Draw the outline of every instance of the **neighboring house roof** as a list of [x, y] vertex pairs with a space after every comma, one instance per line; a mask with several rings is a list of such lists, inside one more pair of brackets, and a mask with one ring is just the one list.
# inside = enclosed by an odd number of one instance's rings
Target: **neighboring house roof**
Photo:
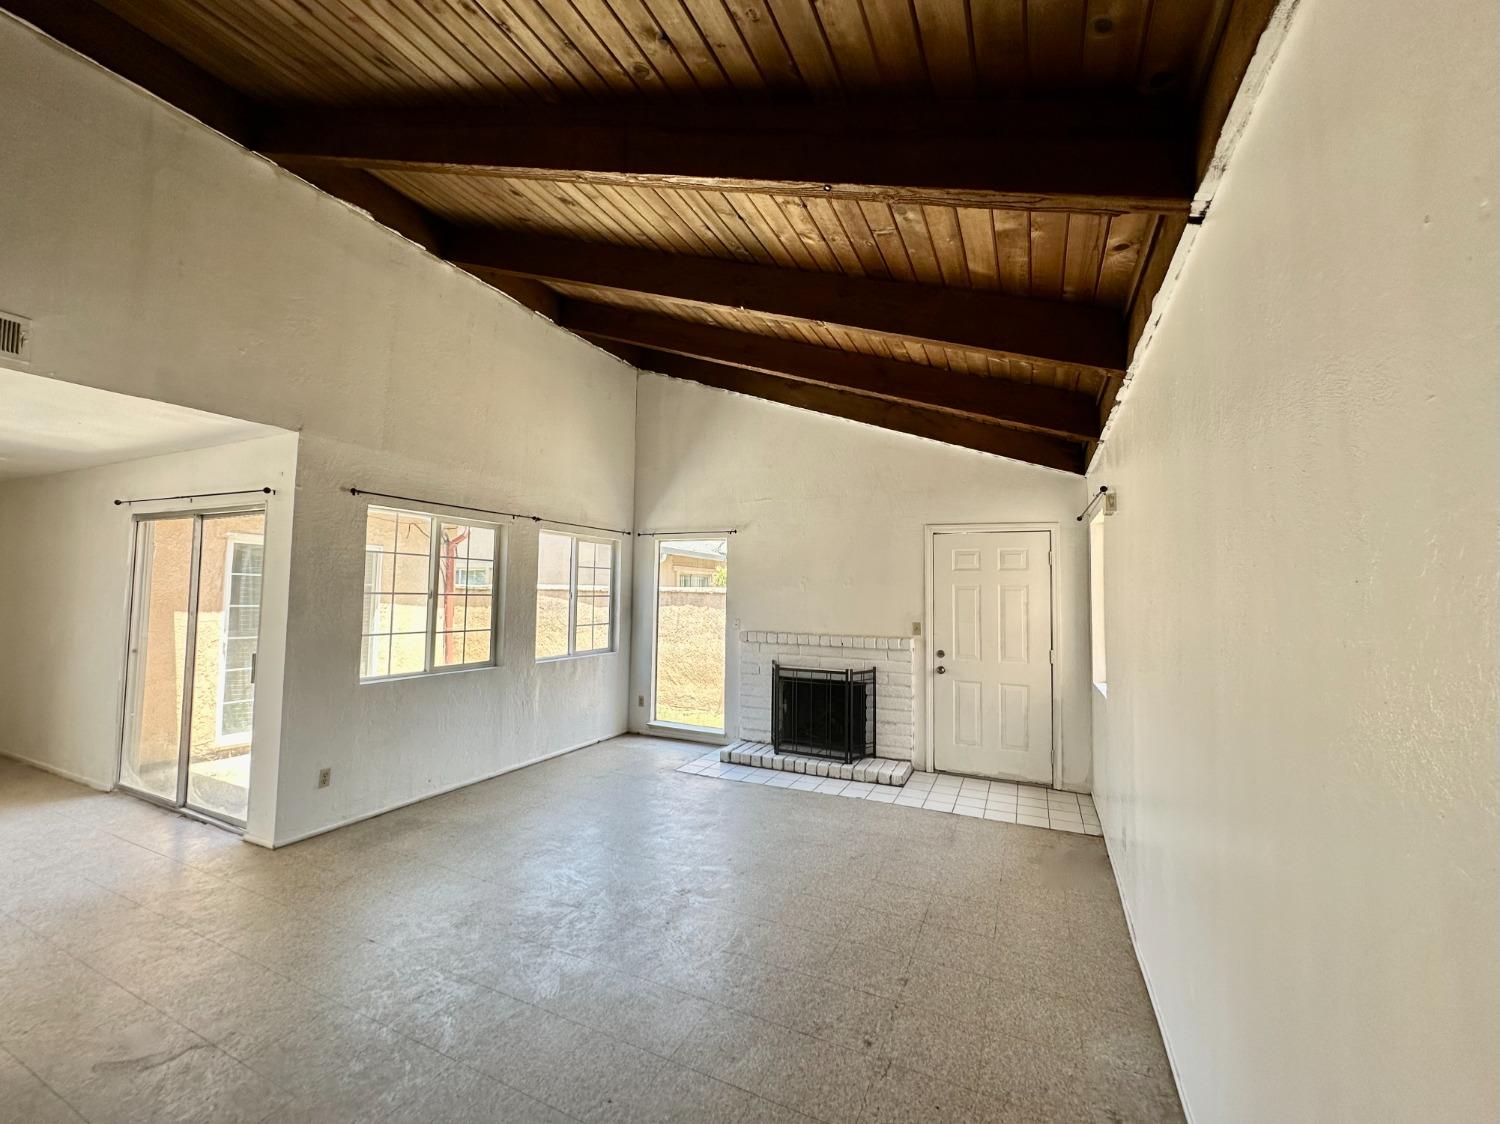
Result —
[[674, 556], [706, 559], [723, 562], [727, 556], [727, 540], [707, 541], [694, 540], [665, 543], [668, 548], [666, 557]]

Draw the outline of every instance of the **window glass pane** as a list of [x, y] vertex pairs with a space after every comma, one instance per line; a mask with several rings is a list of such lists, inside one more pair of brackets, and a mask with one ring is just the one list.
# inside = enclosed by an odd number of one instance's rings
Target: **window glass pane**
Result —
[[363, 630], [365, 634], [385, 633], [391, 631], [392, 608], [390, 595], [368, 594], [364, 596], [364, 617]]
[[395, 577], [395, 591], [401, 594], [426, 593], [429, 587], [430, 575], [430, 564], [428, 556], [394, 555]]
[[535, 646], [537, 659], [555, 658], [569, 654], [568, 634], [570, 579], [573, 539], [569, 536], [543, 530], [539, 535]]
[[435, 627], [437, 632], [460, 631], [465, 628], [464, 596], [460, 594], [440, 596]]
[[468, 551], [469, 529], [466, 525], [448, 522], [442, 522], [440, 530], [440, 558], [451, 557], [460, 560], [468, 559]]
[[492, 560], [495, 556], [495, 541], [496, 533], [493, 528], [479, 527], [470, 528], [471, 537], [469, 542], [468, 557], [472, 560]]
[[394, 555], [372, 551], [366, 552], [365, 588], [367, 592], [389, 592], [393, 589], [394, 569]]
[[392, 631], [396, 633], [425, 632], [427, 627], [428, 597], [424, 594], [396, 594], [393, 598]]
[[492, 626], [492, 618], [493, 600], [490, 595], [469, 594], [466, 601], [465, 623], [463, 627], [471, 631], [476, 630], [490, 630]]
[[373, 507], [368, 509], [366, 542], [367, 546], [375, 551], [390, 553], [395, 551], [397, 517], [395, 512]]
[[416, 554], [425, 557], [429, 556], [431, 551], [432, 517], [403, 511], [397, 513], [398, 518], [396, 542], [396, 550], [400, 553]]
[[387, 636], [363, 637], [361, 647], [361, 675], [365, 677], [380, 677], [388, 674], [390, 642]]
[[491, 634], [487, 631], [470, 631], [464, 634], [465, 640], [465, 653], [464, 662], [472, 664], [489, 662], [491, 658]]
[[434, 635], [434, 667], [449, 667], [464, 663], [464, 638], [466, 633], [460, 632], [441, 632]]
[[389, 675], [403, 675], [419, 673], [425, 670], [426, 633], [397, 634], [391, 637], [390, 646], [391, 657]]

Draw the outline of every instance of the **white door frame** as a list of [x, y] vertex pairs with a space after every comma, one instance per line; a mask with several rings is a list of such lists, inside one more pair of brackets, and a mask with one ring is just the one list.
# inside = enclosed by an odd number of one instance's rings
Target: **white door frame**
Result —
[[1058, 646], [1062, 637], [1060, 585], [1062, 538], [1057, 522], [1015, 522], [1007, 523], [924, 524], [924, 633], [922, 678], [924, 686], [925, 768], [935, 770], [935, 723], [934, 700], [936, 680], [931, 653], [931, 639], [936, 618], [934, 561], [937, 534], [977, 532], [1047, 532], [1049, 539], [1049, 564], [1051, 588], [1051, 622], [1053, 659], [1051, 665], [1052, 703], [1051, 787], [1062, 789], [1062, 690], [1058, 675]]

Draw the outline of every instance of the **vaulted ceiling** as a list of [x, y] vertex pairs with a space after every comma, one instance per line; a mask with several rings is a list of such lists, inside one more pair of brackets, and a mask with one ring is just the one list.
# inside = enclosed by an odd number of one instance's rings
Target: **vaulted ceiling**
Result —
[[0, 5], [553, 318], [650, 370], [1078, 473], [1108, 414], [1221, 128], [1274, 0], [0, 0]]

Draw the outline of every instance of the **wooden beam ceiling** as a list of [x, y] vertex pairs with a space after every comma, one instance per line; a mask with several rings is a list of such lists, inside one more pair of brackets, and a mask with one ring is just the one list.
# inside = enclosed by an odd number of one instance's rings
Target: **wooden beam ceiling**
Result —
[[588, 338], [704, 360], [953, 413], [976, 421], [1044, 432], [1072, 439], [1089, 440], [1098, 436], [1097, 406], [1091, 396], [997, 378], [937, 372], [931, 367], [868, 356], [781, 339], [595, 304], [566, 301], [558, 323]]
[[996, 291], [951, 288], [788, 269], [482, 229], [455, 230], [445, 246], [446, 257], [483, 277], [497, 273], [616, 291], [646, 294], [682, 303], [738, 309], [773, 318], [833, 324], [1005, 358], [1037, 359], [1119, 372], [1125, 368], [1125, 327], [1119, 311], [1078, 302], [1039, 300], [1009, 296]]
[[1083, 448], [1079, 443], [1047, 435], [983, 423], [957, 414], [876, 398], [736, 367], [647, 350], [637, 362], [641, 368], [674, 377], [925, 438], [1074, 473], [1084, 471]]
[[1099, 98], [946, 103], [939, 108], [877, 103], [851, 107], [716, 104], [707, 106], [538, 108], [329, 110], [307, 107], [267, 112], [261, 121], [255, 146], [272, 157], [386, 171], [424, 172], [777, 193], [792, 196], [1078, 212], [1185, 212], [1193, 193], [1193, 119], [1179, 108], [1154, 102]]
[[[517, 16], [529, 37], [521, 47], [515, 20], [496, 20], [491, 0], [463, 6], [477, 23], [424, 3], [364, 22], [344, 0], [251, 0], [226, 8], [174, 0], [137, 5], [118, 0], [0, 0], [1, 5], [89, 57], [627, 360], [669, 375], [1068, 471], [1082, 471], [1188, 218], [1187, 209], [1276, 0], [1121, 0], [1106, 17], [1039, 21], [1002, 53], [978, 24], [905, 77], [886, 72], [889, 60], [927, 50], [949, 24], [918, 6], [908, 14], [922, 29], [866, 25], [882, 61], [864, 69], [860, 33], [838, 43], [839, 66], [806, 70], [829, 33], [806, 0], [778, 7], [779, 34], [753, 44], [798, 56], [781, 83], [753, 66], [724, 88], [705, 58], [656, 90], [694, 32], [681, 0], [663, 0], [652, 11], [685, 13], [672, 38], [649, 36], [647, 55], [601, 86], [578, 70], [589, 97], [554, 97], [542, 87], [565, 78], [576, 26]], [[561, 63], [543, 81], [510, 81], [550, 50]], [[820, 0], [821, 21], [863, 9], [862, 0]], [[738, 35], [711, 36], [710, 52], [731, 49]], [[416, 39], [387, 38], [400, 22]]]

